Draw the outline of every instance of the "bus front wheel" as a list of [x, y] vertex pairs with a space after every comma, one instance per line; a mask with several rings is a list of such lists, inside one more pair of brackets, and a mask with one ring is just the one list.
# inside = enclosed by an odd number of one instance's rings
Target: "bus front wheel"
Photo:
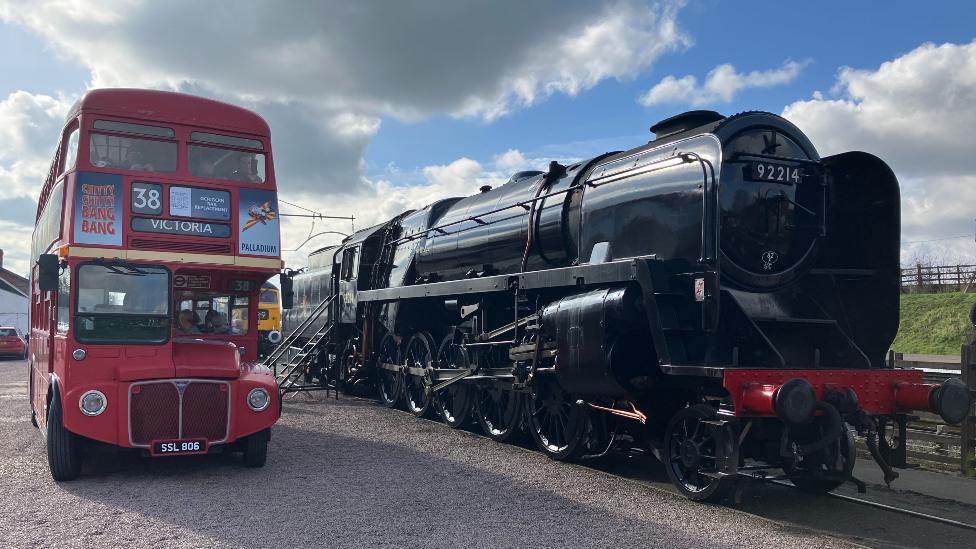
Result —
[[246, 466], [254, 468], [263, 467], [266, 463], [268, 443], [270, 436], [270, 428], [253, 434], [245, 438], [243, 457]]
[[68, 481], [76, 479], [81, 471], [82, 462], [80, 450], [80, 442], [77, 436], [69, 431], [64, 427], [61, 400], [59, 395], [55, 394], [49, 407], [47, 422], [47, 452], [50, 471], [55, 481]]

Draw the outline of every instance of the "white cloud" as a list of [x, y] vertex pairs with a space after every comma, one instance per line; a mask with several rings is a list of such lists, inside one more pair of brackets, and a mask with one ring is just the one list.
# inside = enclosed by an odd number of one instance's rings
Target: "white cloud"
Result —
[[[26, 26], [44, 38], [58, 54], [77, 61], [91, 71], [91, 87], [124, 86], [170, 89], [222, 99], [254, 109], [267, 119], [272, 129], [279, 188], [286, 197], [350, 194], [360, 196], [377, 188], [364, 178], [366, 150], [387, 115], [411, 121], [440, 113], [489, 121], [557, 94], [575, 95], [604, 80], [632, 78], [666, 52], [691, 44], [675, 20], [683, 1], [605, 0], [598, 4], [581, 0], [545, 0], [530, 2], [365, 2], [297, 0], [284, 4], [270, 0], [227, 2], [116, 0], [97, 2], [49, 0], [33, 2], [28, 10], [16, 0], [0, 0], [0, 20]], [[40, 172], [60, 125], [60, 112], [50, 127], [37, 130], [27, 141], [42, 144], [45, 153], [24, 155], [16, 174]], [[25, 128], [48, 113], [40, 104], [12, 123]], [[0, 182], [11, 180], [12, 160], [0, 166]], [[31, 179], [17, 174], [18, 182]]]
[[0, 207], [3, 217], [0, 221], [0, 246], [4, 251], [4, 267], [23, 274], [28, 270], [30, 242], [36, 200], [48, 172], [67, 112], [72, 102], [70, 98], [31, 94], [24, 91], [16, 91], [0, 101], [0, 187], [3, 191]]
[[36, 198], [47, 172], [62, 129], [64, 118], [72, 102], [69, 98], [56, 98], [44, 95], [33, 95], [24, 91], [16, 91], [0, 101], [0, 171], [0, 188], [4, 189], [4, 198], [22, 197]]
[[[976, 248], [971, 237], [976, 216], [976, 177], [972, 176], [973, 164], [972, 128], [976, 126], [976, 45], [976, 41], [966, 44], [925, 44], [874, 69], [843, 68], [839, 72], [836, 84], [829, 94], [817, 93], [812, 99], [789, 104], [782, 114], [796, 124], [809, 136], [823, 156], [850, 150], [864, 150], [880, 157], [892, 166], [901, 183], [903, 235], [904, 244], [903, 261], [917, 254], [972, 260], [976, 258]], [[967, 237], [936, 240], [959, 235]]]
[[899, 175], [922, 176], [929, 174], [971, 173], [973, 165], [972, 129], [976, 124], [976, 41], [966, 44], [926, 44], [873, 70], [841, 68], [830, 98], [820, 97], [787, 105], [783, 114], [811, 136], [823, 155], [858, 148], [879, 154], [894, 166]]
[[4, 252], [3, 267], [16, 273], [26, 277], [29, 271], [30, 244], [33, 227], [20, 224], [0, 218], [0, 247]]
[[[505, 115], [515, 106], [527, 106], [557, 92], [572, 96], [591, 88], [605, 79], [631, 79], [666, 52], [691, 46], [692, 40], [677, 26], [676, 15], [680, 3], [665, 4], [662, 8], [649, 8], [638, 3], [616, 2], [605, 6], [601, 13], [590, 10], [578, 20], [588, 23], [582, 29], [570, 27], [561, 29], [550, 39], [539, 40], [541, 47], [528, 50], [522, 60], [516, 59], [500, 80], [494, 93], [473, 95], [466, 98], [461, 108], [454, 111], [457, 116], [480, 116], [489, 120]], [[547, 36], [546, 30], [538, 29], [539, 36]]]
[[668, 1], [650, 4], [636, 0], [609, 0], [598, 5], [582, 0], [545, 0], [530, 2], [398, 2], [292, 1], [285, 5], [269, 0], [226, 2], [113, 0], [96, 3], [49, 1], [32, 3], [30, 10], [14, 0], [0, 1], [0, 18], [33, 28], [66, 55], [74, 56], [91, 69], [93, 86], [131, 85], [176, 88], [186, 83], [212, 90], [227, 90], [241, 100], [296, 101], [325, 108], [413, 118], [441, 112], [492, 119], [556, 93], [574, 95], [608, 78], [629, 78], [651, 65], [661, 54], [690, 43], [675, 21], [680, 2]]
[[521, 151], [514, 149], [510, 149], [496, 156], [494, 160], [496, 169], [505, 172], [515, 172], [528, 169], [527, 166], [530, 164]]
[[[489, 121], [538, 103], [555, 94], [577, 95], [608, 79], [629, 79], [648, 69], [663, 53], [692, 44], [676, 22], [683, 0], [568, 0], [488, 2], [362, 2], [297, 0], [284, 4], [270, 0], [227, 2], [116, 0], [38, 0], [27, 9], [17, 0], [0, 0], [0, 20], [29, 28], [43, 38], [57, 54], [76, 61], [91, 71], [90, 87], [141, 87], [176, 90], [233, 102], [257, 110], [271, 124], [279, 189], [283, 199], [323, 213], [355, 213], [358, 229], [444, 197], [474, 194], [480, 186], [504, 184], [513, 171], [546, 164], [514, 150], [501, 153], [489, 167], [467, 158], [403, 173], [394, 164], [384, 173], [388, 179], [370, 181], [364, 175], [366, 150], [387, 116], [412, 121], [439, 114]], [[70, 100], [25, 94], [9, 96], [0, 106], [0, 184], [15, 195], [37, 196]], [[285, 218], [282, 226], [285, 249], [322, 230], [350, 231], [348, 222]], [[17, 226], [0, 239], [9, 260], [25, 267], [30, 228], [11, 222], [8, 214], [0, 227]], [[303, 265], [305, 252], [332, 241], [334, 235], [321, 237], [285, 257], [291, 265]], [[397, 179], [421, 178], [421, 184], [404, 186]]]
[[[356, 217], [355, 226], [359, 229], [387, 220], [410, 209], [417, 209], [438, 200], [454, 196], [468, 196], [476, 193], [482, 185], [498, 186], [504, 183], [511, 175], [508, 171], [499, 169], [489, 170], [477, 161], [467, 158], [461, 158], [447, 164], [427, 166], [422, 169], [423, 182], [415, 185], [398, 185], [387, 180], [365, 181], [360, 189], [350, 192], [327, 195], [313, 193], [303, 193], [291, 197], [304, 207], [325, 213], [353, 213]], [[283, 217], [282, 230], [283, 243], [302, 243], [309, 235], [328, 230], [350, 232], [350, 222], [340, 220], [316, 221], [313, 226], [307, 219]], [[294, 267], [306, 265], [306, 256], [310, 251], [339, 241], [342, 237], [328, 233], [312, 240], [298, 251], [287, 252], [285, 262]], [[281, 210], [291, 213], [293, 209], [283, 206]]]
[[790, 83], [799, 75], [806, 63], [787, 61], [780, 68], [744, 73], [738, 72], [733, 65], [727, 63], [717, 66], [706, 75], [704, 82], [700, 86], [697, 78], [691, 74], [678, 79], [672, 75], [667, 76], [640, 97], [639, 102], [646, 107], [666, 103], [685, 103], [698, 106], [729, 102], [743, 89], [768, 87]]

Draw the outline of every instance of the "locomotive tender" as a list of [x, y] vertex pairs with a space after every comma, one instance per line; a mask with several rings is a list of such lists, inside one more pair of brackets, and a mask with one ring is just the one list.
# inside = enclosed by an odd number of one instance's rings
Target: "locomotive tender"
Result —
[[617, 445], [650, 449], [665, 465], [670, 479], [685, 496], [698, 500], [721, 498], [739, 473], [779, 470], [803, 490], [828, 491], [850, 479], [855, 457], [852, 429], [866, 436], [868, 447], [889, 481], [897, 476], [891, 466], [904, 466], [906, 412], [930, 409], [949, 422], [960, 422], [971, 407], [968, 391], [957, 379], [938, 386], [922, 383], [921, 372], [894, 370], [884, 359], [899, 327], [899, 183], [886, 163], [869, 154], [852, 152], [821, 158], [808, 138], [790, 122], [772, 113], [748, 112], [726, 117], [711, 111], [691, 111], [653, 125], [656, 138], [645, 145], [564, 166], [552, 161], [547, 172], [519, 172], [506, 185], [464, 198], [447, 198], [351, 235], [337, 248], [320, 251], [316, 270], [293, 275], [307, 304], [288, 313], [286, 330], [315, 321], [321, 343], [304, 371], [306, 380], [350, 388], [373, 386], [388, 407], [402, 403], [417, 417], [437, 413], [449, 426], [459, 427], [473, 415], [488, 436], [502, 441], [525, 427], [541, 451], [558, 460], [604, 453]]

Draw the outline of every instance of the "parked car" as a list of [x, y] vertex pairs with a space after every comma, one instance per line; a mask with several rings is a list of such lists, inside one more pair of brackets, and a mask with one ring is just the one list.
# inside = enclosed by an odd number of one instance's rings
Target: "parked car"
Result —
[[27, 348], [25, 338], [16, 327], [5, 326], [0, 326], [0, 357], [14, 357], [20, 359], [26, 358]]

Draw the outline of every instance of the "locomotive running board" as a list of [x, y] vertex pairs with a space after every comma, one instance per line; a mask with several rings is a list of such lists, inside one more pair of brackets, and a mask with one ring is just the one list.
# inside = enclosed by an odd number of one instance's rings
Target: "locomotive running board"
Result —
[[638, 281], [638, 265], [644, 261], [657, 259], [655, 255], [641, 257], [604, 263], [575, 266], [507, 275], [497, 275], [488, 277], [361, 291], [357, 292], [357, 301], [362, 302], [393, 301], [399, 300], [446, 296], [474, 293], [488, 293], [509, 291], [515, 287], [524, 290]]

